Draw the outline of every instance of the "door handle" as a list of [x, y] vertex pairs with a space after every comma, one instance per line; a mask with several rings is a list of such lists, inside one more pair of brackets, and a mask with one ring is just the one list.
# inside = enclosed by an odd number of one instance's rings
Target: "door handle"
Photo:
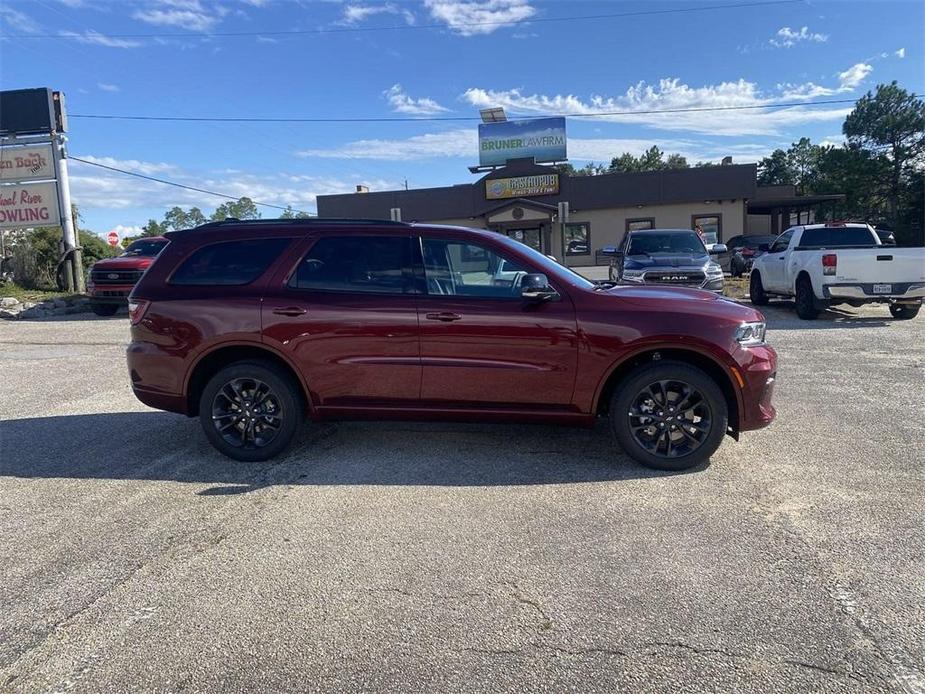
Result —
[[436, 320], [444, 322], [450, 322], [459, 320], [463, 317], [458, 314], [450, 312], [440, 312], [438, 313], [428, 313], [425, 317], [429, 320]]
[[271, 310], [274, 315], [289, 316], [293, 317], [306, 314], [307, 310], [303, 308], [292, 306], [287, 307], [277, 307]]

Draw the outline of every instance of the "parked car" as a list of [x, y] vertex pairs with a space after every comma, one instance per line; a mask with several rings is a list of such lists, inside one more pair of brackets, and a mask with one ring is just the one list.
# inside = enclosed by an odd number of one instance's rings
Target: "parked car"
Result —
[[762, 246], [767, 247], [777, 238], [772, 235], [737, 235], [729, 240], [727, 244], [727, 252], [719, 255], [716, 259], [725, 272], [729, 272], [734, 277], [739, 277], [751, 270], [754, 259], [765, 252], [761, 250]]
[[160, 236], [140, 238], [130, 244], [119, 257], [99, 260], [91, 267], [87, 284], [87, 293], [91, 301], [91, 308], [97, 316], [112, 316], [117, 312], [119, 307], [125, 305], [132, 289], [145, 271], [168, 243], [168, 239]]
[[619, 283], [646, 284], [664, 284], [697, 288], [723, 293], [723, 271], [719, 264], [711, 260], [711, 254], [723, 254], [728, 250], [724, 244], [713, 244], [709, 252], [701, 239], [695, 231], [681, 229], [629, 231], [624, 237], [620, 245], [611, 252], [609, 274], [610, 280]]
[[776, 414], [771, 402], [777, 355], [765, 342], [765, 322], [758, 311], [702, 291], [679, 288], [629, 286], [606, 288], [595, 284], [523, 244], [486, 230], [388, 222], [312, 219], [219, 222], [167, 235], [171, 242], [135, 286], [129, 304], [132, 339], [126, 355], [135, 396], [152, 407], [199, 417], [207, 439], [222, 453], [239, 461], [265, 461], [285, 451], [304, 418], [373, 417], [552, 422], [589, 426], [600, 416], [609, 418], [621, 450], [644, 465], [678, 471], [708, 460], [724, 437], [768, 425]]
[[891, 314], [898, 319], [914, 318], [920, 309], [925, 292], [925, 249], [884, 246], [870, 225], [850, 223], [835, 225], [820, 224], [792, 227], [779, 236], [763, 255], [755, 260], [750, 281], [751, 302], [756, 305], [766, 305], [771, 297], [793, 297], [799, 318], [814, 319], [827, 305], [845, 303], [856, 306], [874, 302], [888, 303]]

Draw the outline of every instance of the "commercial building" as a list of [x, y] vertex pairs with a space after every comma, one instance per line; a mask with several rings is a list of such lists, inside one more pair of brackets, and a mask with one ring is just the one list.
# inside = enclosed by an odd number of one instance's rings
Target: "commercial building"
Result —
[[[757, 185], [756, 164], [726, 165], [637, 173], [617, 173], [592, 176], [569, 176], [553, 167], [536, 164], [533, 158], [510, 159], [472, 183], [437, 188], [368, 192], [358, 186], [358, 193], [318, 196], [318, 216], [329, 217], [388, 218], [490, 229], [509, 236], [577, 267], [602, 263], [600, 249], [617, 245], [627, 231], [636, 229], [701, 227], [709, 241], [722, 242], [742, 233], [771, 233], [773, 229], [786, 228], [791, 211], [805, 211], [808, 221], [814, 205], [842, 196], [819, 196], [803, 198], [793, 195], [793, 188], [776, 187], [766, 195]], [[559, 218], [560, 203], [568, 203], [568, 216], [563, 224]]]

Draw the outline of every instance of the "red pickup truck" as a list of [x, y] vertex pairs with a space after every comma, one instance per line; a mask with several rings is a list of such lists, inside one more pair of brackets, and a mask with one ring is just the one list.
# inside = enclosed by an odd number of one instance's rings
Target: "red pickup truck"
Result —
[[313, 419], [351, 417], [534, 421], [591, 426], [599, 416], [609, 418], [622, 452], [648, 466], [678, 471], [708, 460], [724, 437], [768, 425], [776, 414], [771, 403], [777, 355], [765, 342], [765, 321], [758, 311], [697, 289], [594, 284], [525, 245], [491, 231], [382, 221], [313, 219], [295, 220], [224, 221], [166, 235], [171, 241], [133, 291], [129, 301], [132, 341], [128, 348], [129, 373], [136, 397], [152, 407], [200, 417], [206, 437], [221, 452], [237, 460], [263, 461], [287, 449], [306, 414]]
[[131, 291], [144, 272], [168, 243], [168, 239], [160, 236], [141, 238], [130, 244], [119, 257], [100, 260], [92, 266], [87, 287], [87, 293], [91, 300], [91, 308], [97, 316], [113, 316], [121, 305], [125, 305]]

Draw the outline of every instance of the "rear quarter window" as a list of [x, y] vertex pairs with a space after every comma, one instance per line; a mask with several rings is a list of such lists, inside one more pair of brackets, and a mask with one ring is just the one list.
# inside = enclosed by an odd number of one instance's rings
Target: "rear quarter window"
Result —
[[262, 239], [219, 242], [202, 247], [191, 254], [173, 274], [169, 282], [171, 285], [188, 286], [238, 286], [248, 284], [259, 278], [290, 243], [292, 239], [282, 238]]

